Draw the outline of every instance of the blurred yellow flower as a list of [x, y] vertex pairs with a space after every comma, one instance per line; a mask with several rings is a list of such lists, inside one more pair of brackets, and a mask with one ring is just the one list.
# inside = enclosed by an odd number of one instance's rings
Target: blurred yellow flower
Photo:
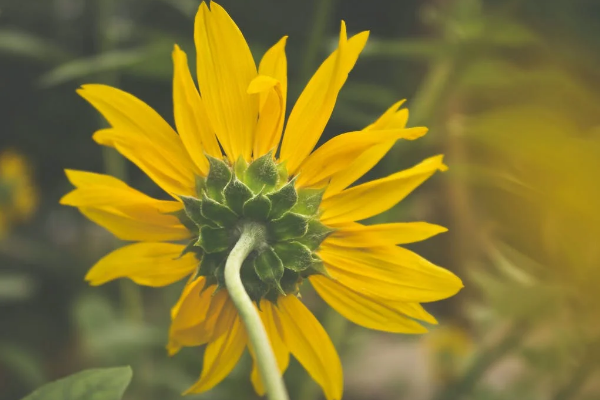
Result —
[[12, 225], [28, 220], [32, 215], [36, 208], [38, 203], [38, 197], [37, 190], [33, 183], [31, 169], [30, 165], [25, 157], [19, 153], [13, 150], [5, 150], [0, 153], [0, 238], [5, 235]]
[[456, 377], [460, 376], [461, 369], [473, 350], [474, 345], [470, 336], [464, 329], [454, 325], [444, 325], [434, 330], [425, 338], [424, 342], [429, 356], [429, 360], [434, 379], [439, 383], [446, 384], [453, 381]]
[[[253, 223], [265, 232], [264, 246], [250, 254], [240, 271], [246, 290], [258, 306], [281, 372], [286, 370], [291, 352], [323, 389], [327, 399], [341, 399], [343, 385], [341, 363], [324, 329], [297, 297], [300, 283], [307, 278], [325, 301], [351, 321], [368, 328], [397, 333], [421, 333], [427, 330], [415, 320], [437, 323], [419, 304], [453, 296], [463, 285], [458, 277], [398, 245], [420, 241], [446, 230], [424, 222], [364, 225], [357, 222], [389, 210], [438, 170], [445, 170], [441, 155], [430, 158], [409, 169], [369, 182], [348, 188], [384, 157], [398, 139], [414, 140], [427, 132], [425, 128], [404, 128], [409, 114], [398, 101], [367, 129], [341, 134], [313, 151], [334, 109], [337, 95], [367, 41], [368, 31], [348, 38], [342, 21], [338, 49], [325, 60], [303, 91], [292, 110], [284, 130], [287, 88], [286, 36], [266, 52], [257, 68], [245, 39], [225, 10], [213, 1], [210, 8], [203, 2], [196, 16], [195, 36], [199, 93], [190, 74], [185, 53], [175, 45], [173, 91], [176, 132], [150, 107], [131, 95], [104, 85], [86, 85], [78, 92], [104, 115], [112, 127], [93, 134], [99, 144], [113, 147], [139, 167], [175, 200], [155, 200], [108, 175], [68, 170], [67, 176], [76, 189], [61, 199], [62, 204], [78, 207], [83, 214], [124, 240], [137, 241], [102, 258], [85, 277], [94, 286], [123, 276], [147, 286], [164, 286], [189, 276], [188, 283], [173, 311], [168, 350], [174, 355], [181, 347], [207, 344], [201, 377], [186, 393], [199, 393], [213, 388], [231, 372], [248, 344], [246, 331], [224, 285], [223, 272], [225, 261], [244, 224]], [[258, 394], [265, 393], [255, 361], [251, 379]], [[187, 240], [189, 245], [168, 242]]]

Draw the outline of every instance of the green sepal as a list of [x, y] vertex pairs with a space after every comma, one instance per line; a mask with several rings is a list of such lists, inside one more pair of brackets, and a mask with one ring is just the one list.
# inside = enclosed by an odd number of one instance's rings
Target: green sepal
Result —
[[206, 253], [215, 253], [225, 251], [229, 249], [231, 245], [230, 241], [230, 237], [227, 229], [221, 228], [215, 228], [207, 226], [200, 227], [200, 233], [199, 237], [197, 241], [197, 245], [201, 247]]
[[246, 218], [257, 221], [266, 221], [268, 217], [271, 210], [271, 202], [268, 197], [260, 193], [255, 196], [244, 203], [243, 208], [243, 214]]
[[274, 250], [282, 261], [285, 268], [298, 272], [304, 271], [311, 266], [313, 262], [311, 250], [306, 246], [293, 240], [292, 242], [280, 242], [273, 245]]
[[202, 194], [206, 188], [206, 178], [201, 176], [200, 176], [195, 175], [195, 187], [196, 195], [198, 198], [202, 197]]
[[249, 256], [243, 263], [240, 271], [240, 275], [245, 289], [252, 301], [254, 301], [260, 309], [260, 300], [269, 292], [270, 288], [269, 284], [261, 280], [257, 274], [254, 266], [255, 262], [255, 258]]
[[313, 251], [316, 251], [327, 236], [333, 232], [334, 230], [324, 225], [319, 221], [315, 219], [308, 220], [308, 228], [305, 235], [302, 237], [295, 240], [303, 244]]
[[221, 227], [229, 228], [235, 224], [238, 220], [238, 216], [226, 206], [225, 206], [210, 198], [204, 195], [202, 202], [201, 212], [204, 217], [212, 221]]
[[276, 165], [273, 159], [272, 152], [270, 152], [257, 159], [249, 165], [245, 173], [245, 182], [255, 194], [264, 189], [267, 193], [268, 192], [274, 189], [279, 179], [279, 173]]
[[[213, 222], [203, 216], [201, 211], [202, 205], [202, 201], [196, 198], [189, 196], [179, 195], [178, 197], [180, 198], [184, 206], [185, 213], [190, 220], [194, 223], [199, 226], [209, 225], [210, 226], [215, 226]], [[197, 226], [194, 232], [198, 231]]]
[[206, 155], [210, 165], [209, 173], [206, 179], [205, 188], [206, 186], [206, 192], [210, 198], [219, 202], [223, 202], [223, 190], [230, 180], [231, 178], [231, 171], [228, 165], [223, 161], [208, 155]]
[[280, 280], [284, 273], [284, 267], [282, 262], [273, 249], [269, 247], [267, 247], [260, 252], [254, 261], [254, 269], [260, 280], [278, 290], [281, 294], [285, 294], [280, 285]]
[[249, 165], [247, 161], [245, 160], [243, 156], [240, 155], [236, 161], [234, 165], [234, 169], [235, 175], [241, 179], [243, 181], [245, 176], [246, 170], [247, 170]]
[[323, 262], [320, 258], [313, 255], [312, 263], [310, 267], [303, 271], [302, 270], [301, 276], [306, 278], [312, 275], [322, 275], [333, 279], [328, 272], [325, 267]]
[[299, 238], [306, 234], [308, 227], [308, 219], [304, 216], [296, 213], [288, 212], [285, 215], [278, 219], [272, 220], [268, 227], [270, 235], [275, 241], [282, 241]]
[[201, 288], [201, 293], [202, 293], [209, 288], [214, 285], [218, 285], [218, 282], [216, 276], [212, 275], [205, 278], [205, 283], [202, 289]]
[[325, 188], [318, 189], [307, 188], [303, 189], [298, 189], [298, 201], [292, 210], [293, 212], [304, 215], [315, 215], [319, 210], [319, 205], [321, 204], [321, 200], [323, 200], [323, 193], [325, 193]]
[[242, 182], [234, 175], [230, 181], [224, 189], [225, 199], [227, 204], [236, 214], [241, 215], [243, 214], [243, 209], [244, 203], [254, 196], [253, 192]]
[[214, 273], [215, 279], [216, 277], [216, 282], [217, 286], [213, 295], [217, 293], [219, 291], [225, 288], [226, 288], [225, 281], [225, 267], [226, 259], [221, 263], [223, 264], [218, 266]]
[[218, 284], [218, 269], [224, 270], [225, 261], [228, 253], [222, 252], [220, 253], [204, 254], [198, 270], [198, 275], [206, 277], [206, 283], [203, 289], [203, 291], [214, 284]]
[[295, 178], [286, 184], [277, 191], [267, 195], [271, 201], [272, 205], [271, 210], [269, 217], [271, 219], [275, 219], [279, 218], [288, 211], [297, 203], [298, 197], [295, 187]]
[[279, 183], [278, 187], [282, 187], [284, 183], [288, 181], [289, 175], [287, 168], [287, 161], [284, 161], [284, 162], [277, 164], [278, 175], [279, 179]]
[[299, 273], [286, 268], [282, 277], [280, 281], [281, 287], [287, 296], [291, 294], [296, 295], [299, 291], [299, 284], [301, 283], [302, 279]]
[[194, 252], [195, 253], [198, 260], [201, 260], [203, 253], [202, 249], [196, 247], [197, 239], [192, 239], [184, 248], [176, 259], [180, 259], [181, 258], [186, 254], [190, 252]]
[[273, 288], [271, 288], [264, 296], [264, 298], [272, 303], [277, 306], [278, 299], [281, 295], [279, 291]]
[[172, 215], [176, 217], [181, 223], [184, 227], [194, 235], [198, 235], [199, 228], [197, 224], [193, 221], [190, 218], [186, 212], [185, 209], [182, 209], [177, 211], [168, 213], [168, 215]]

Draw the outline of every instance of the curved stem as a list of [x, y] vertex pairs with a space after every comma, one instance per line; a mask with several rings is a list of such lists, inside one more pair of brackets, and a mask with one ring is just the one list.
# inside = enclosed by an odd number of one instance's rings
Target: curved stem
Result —
[[240, 270], [243, 262], [250, 253], [265, 241], [265, 228], [259, 224], [249, 222], [243, 226], [241, 236], [229, 255], [225, 267], [225, 284], [229, 294], [244, 324], [254, 351], [261, 377], [269, 400], [288, 400], [287, 392], [265, 329], [259, 314], [245, 290], [240, 275]]

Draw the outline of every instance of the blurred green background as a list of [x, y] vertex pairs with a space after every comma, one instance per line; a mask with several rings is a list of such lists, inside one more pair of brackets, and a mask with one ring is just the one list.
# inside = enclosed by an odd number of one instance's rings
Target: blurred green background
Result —
[[[450, 171], [436, 176], [379, 220], [434, 222], [448, 227], [450, 232], [410, 247], [462, 277], [467, 287], [453, 299], [427, 306], [441, 321], [428, 335], [413, 337], [368, 331], [341, 320], [305, 286], [304, 299], [326, 327], [340, 353], [345, 371], [345, 400], [600, 399], [600, 179], [600, 2], [593, 0], [313, 0], [307, 1], [221, 0], [248, 39], [256, 59], [283, 35], [290, 35], [287, 50], [292, 101], [336, 43], [340, 19], [346, 20], [350, 34], [370, 29], [370, 40], [341, 94], [324, 138], [364, 127], [398, 99], [408, 98], [409, 126], [427, 125], [431, 132], [422, 140], [400, 143], [367, 177], [379, 177], [412, 165], [427, 156], [444, 152]], [[92, 289], [82, 279], [96, 260], [120, 244], [112, 236], [82, 217], [77, 210], [59, 206], [58, 199], [70, 189], [62, 170], [70, 168], [117, 174], [148, 193], [158, 195], [158, 189], [132, 165], [93, 143], [90, 135], [105, 123], [74, 91], [82, 83], [108, 83], [137, 95], [172, 122], [171, 53], [174, 42], [193, 55], [193, 19], [199, 0], [0, 0], [0, 400], [17, 400], [45, 382], [88, 368], [131, 365], [135, 374], [125, 400], [175, 400], [199, 376], [203, 350], [192, 348], [171, 359], [165, 352], [169, 311], [182, 287], [139, 288], [124, 280]], [[231, 375], [213, 391], [190, 399], [255, 399], [249, 379], [250, 361], [247, 355]], [[292, 363], [285, 377], [293, 400], [321, 399], [321, 392], [296, 362]]]

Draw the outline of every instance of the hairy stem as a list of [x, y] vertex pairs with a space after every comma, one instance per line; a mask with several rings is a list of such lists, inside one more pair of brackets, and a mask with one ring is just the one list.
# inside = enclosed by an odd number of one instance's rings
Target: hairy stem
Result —
[[256, 359], [266, 392], [269, 400], [288, 400], [288, 395], [266, 332], [258, 312], [244, 288], [240, 274], [240, 270], [243, 262], [250, 253], [265, 241], [265, 229], [262, 225], [249, 222], [243, 226], [241, 236], [229, 255], [225, 267], [225, 284], [229, 294], [244, 324], [254, 351]]

